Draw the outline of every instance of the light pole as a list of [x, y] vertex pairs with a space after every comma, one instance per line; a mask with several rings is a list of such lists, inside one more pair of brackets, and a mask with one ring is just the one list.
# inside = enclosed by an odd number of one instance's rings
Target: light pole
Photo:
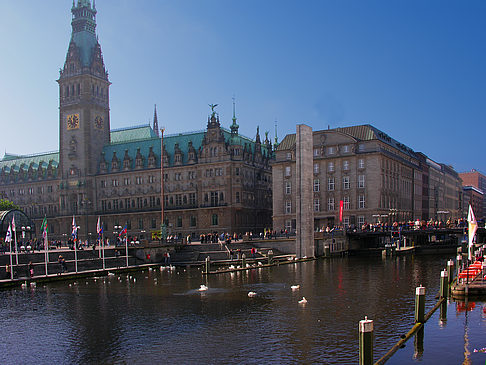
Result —
[[164, 167], [164, 148], [163, 144], [164, 132], [165, 128], [161, 128], [161, 155], [160, 159], [161, 169], [161, 219], [161, 242], [165, 241], [166, 231], [166, 229], [164, 217]]

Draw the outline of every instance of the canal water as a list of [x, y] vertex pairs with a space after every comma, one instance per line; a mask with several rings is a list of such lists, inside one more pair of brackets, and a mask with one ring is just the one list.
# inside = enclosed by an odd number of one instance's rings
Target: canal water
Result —
[[[215, 275], [205, 278], [198, 269], [155, 270], [121, 275], [54, 283], [25, 289], [21, 288], [0, 292], [0, 318], [2, 338], [0, 342], [0, 364], [134, 364], [157, 363], [200, 364], [285, 364], [294, 363], [349, 364], [358, 363], [358, 322], [366, 316], [374, 320], [375, 328], [374, 356], [376, 360], [387, 352], [414, 324], [414, 289], [421, 284], [426, 287], [426, 312], [434, 306], [439, 288], [440, 270], [446, 267], [448, 256], [405, 256], [394, 258], [354, 257], [336, 258], [228, 274]], [[471, 302], [467, 304], [450, 302], [447, 307], [447, 319], [442, 321], [438, 310], [425, 326], [423, 344], [413, 338], [389, 360], [388, 364], [405, 364], [419, 362], [427, 364], [485, 364], [486, 353], [473, 351], [486, 347], [486, 306], [484, 302]], [[209, 288], [205, 291], [198, 291], [202, 283]], [[299, 290], [291, 291], [291, 285], [300, 285]], [[256, 292], [256, 297], [247, 297], [250, 291]], [[298, 304], [306, 296], [307, 304]]]

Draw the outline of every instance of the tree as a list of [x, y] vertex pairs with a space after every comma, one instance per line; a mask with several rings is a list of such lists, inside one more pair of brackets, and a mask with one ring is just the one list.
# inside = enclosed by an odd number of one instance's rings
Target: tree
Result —
[[19, 210], [21, 208], [12, 202], [6, 199], [0, 199], [0, 211], [3, 211], [17, 209]]

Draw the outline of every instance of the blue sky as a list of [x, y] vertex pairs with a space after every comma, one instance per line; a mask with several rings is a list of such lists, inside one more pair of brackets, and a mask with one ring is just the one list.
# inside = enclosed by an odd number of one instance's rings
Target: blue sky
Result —
[[[111, 127], [118, 128], [152, 122], [154, 104], [157, 104], [159, 123], [169, 134], [204, 129], [209, 111], [208, 104], [216, 102], [223, 126], [231, 125], [233, 94], [241, 133], [254, 138], [257, 126], [274, 136], [274, 125], [277, 120], [279, 138], [294, 132], [296, 123], [305, 123], [316, 129], [370, 123], [416, 151], [423, 152], [435, 161], [450, 164], [460, 173], [475, 168], [485, 173], [486, 77], [486, 1], [407, 0], [357, 1], [219, 0], [97, 0], [97, 32], [111, 80]], [[28, 1], [24, 0], [0, 0], [0, 31], [2, 35], [0, 106], [1, 131], [0, 156], [5, 152], [23, 154], [57, 150], [59, 123], [57, 79], [65, 58], [71, 31], [71, 0]]]

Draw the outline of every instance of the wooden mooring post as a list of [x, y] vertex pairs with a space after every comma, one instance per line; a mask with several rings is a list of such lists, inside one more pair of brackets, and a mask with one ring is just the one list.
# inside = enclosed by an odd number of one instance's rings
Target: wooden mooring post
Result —
[[452, 283], [454, 274], [453, 269], [454, 271], [454, 264], [453, 260], [449, 260], [447, 263], [447, 269], [448, 279], [449, 286]]
[[373, 364], [373, 320], [369, 320], [366, 316], [365, 319], [359, 322], [359, 365], [369, 365]]
[[440, 288], [440, 298], [447, 298], [448, 296], [449, 288], [449, 284], [448, 273], [446, 270], [442, 270], [444, 271], [441, 271]]
[[425, 287], [421, 286], [420, 286], [416, 288], [415, 305], [415, 322], [418, 323], [423, 323], [425, 318]]

